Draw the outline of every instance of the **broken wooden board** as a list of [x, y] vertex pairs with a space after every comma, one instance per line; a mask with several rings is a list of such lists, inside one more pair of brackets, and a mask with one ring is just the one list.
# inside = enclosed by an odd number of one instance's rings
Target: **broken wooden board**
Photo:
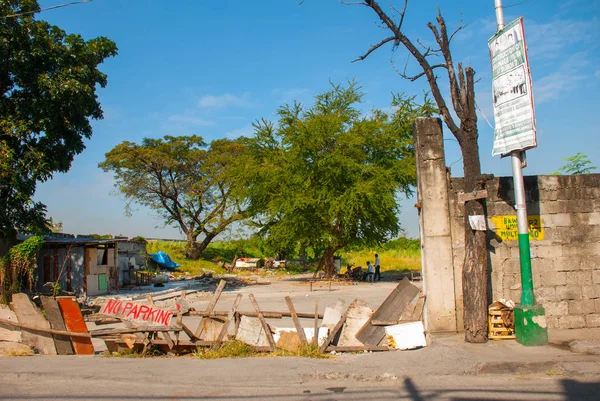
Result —
[[[218, 349], [221, 344], [224, 340], [228, 332], [228, 328], [235, 316], [238, 307], [242, 297], [242, 293], [238, 293], [235, 299], [232, 307], [225, 322], [224, 323], [219, 334], [213, 344], [211, 348], [214, 350]], [[251, 300], [252, 298], [252, 294], [250, 294]]]
[[419, 292], [419, 289], [409, 282], [408, 278], [404, 278], [390, 294], [358, 332], [355, 337], [364, 345], [373, 346], [377, 346], [385, 337], [385, 330], [383, 326], [375, 326], [370, 323], [371, 320], [390, 321], [399, 320], [407, 306]]
[[215, 341], [218, 337], [223, 327], [224, 323], [220, 320], [209, 318], [204, 318], [200, 323], [202, 326], [202, 334], [200, 340], [205, 341]]
[[307, 340], [304, 331], [297, 315], [296, 312], [295, 308], [291, 299], [291, 297], [287, 296], [286, 295], [285, 299], [289, 309], [292, 316], [293, 321], [296, 328], [296, 332], [299, 339], [302, 344], [307, 344]]
[[357, 333], [371, 317], [373, 313], [373, 311], [367, 302], [363, 299], [356, 299], [350, 304], [344, 325], [337, 345], [340, 346], [364, 346], [355, 336]]
[[347, 309], [340, 318], [338, 322], [336, 324], [330, 331], [328, 336], [321, 346], [319, 348], [321, 352], [325, 352], [325, 351], [330, 344], [334, 341], [339, 331], [345, 322], [348, 311]]
[[[12, 307], [20, 323], [36, 328], [51, 330], [49, 322], [43, 316], [41, 311], [31, 302], [25, 293], [12, 294]], [[36, 348], [41, 355], [55, 355], [57, 354], [52, 335], [48, 333], [28, 331], [22, 331], [22, 339], [23, 343]]]
[[271, 351], [275, 351], [275, 342], [272, 335], [270, 328], [265, 319], [253, 294], [249, 294], [249, 298], [254, 307], [260, 321], [264, 329]]
[[[80, 333], [88, 333], [87, 327], [80, 310], [79, 306], [72, 297], [58, 297], [57, 300], [67, 330]], [[79, 337], [71, 337], [71, 341], [76, 354], [79, 355], [94, 355], [94, 349], [92, 343], [91, 338]]]
[[[226, 284], [226, 280], [221, 280], [205, 312], [209, 315], [213, 312], [216, 305]], [[202, 338], [202, 333], [204, 329], [203, 322], [204, 319], [202, 317], [194, 334], [196, 338]]]
[[[58, 303], [54, 298], [46, 296], [41, 296], [41, 302], [51, 327], [53, 330], [67, 331]], [[69, 336], [53, 335], [55, 345], [58, 355], [73, 355], [74, 351]]]
[[[21, 331], [15, 330], [6, 329], [0, 326], [0, 341], [13, 342], [18, 343], [22, 341]], [[0, 319], [11, 321], [15, 323], [19, 323], [16, 314], [6, 305], [0, 304]]]

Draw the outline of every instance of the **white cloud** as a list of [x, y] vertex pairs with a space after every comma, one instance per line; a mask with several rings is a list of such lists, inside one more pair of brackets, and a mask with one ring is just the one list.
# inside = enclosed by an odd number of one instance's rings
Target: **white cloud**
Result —
[[598, 18], [594, 18], [585, 21], [579, 20], [560, 20], [558, 19], [546, 24], [528, 24], [525, 20], [526, 28], [526, 36], [529, 54], [533, 57], [550, 59], [554, 59], [563, 56], [568, 52], [570, 47], [578, 43], [590, 43], [595, 39], [597, 32]]
[[246, 125], [244, 127], [232, 130], [226, 133], [225, 136], [229, 139], [234, 139], [238, 138], [242, 136], [249, 137], [253, 135], [254, 133], [254, 127], [251, 125]]
[[211, 95], [206, 95], [201, 97], [198, 103], [199, 108], [220, 109], [230, 107], [251, 107], [252, 103], [248, 99], [248, 95], [238, 96], [227, 93], [217, 96]]
[[192, 125], [203, 126], [213, 126], [217, 124], [211, 120], [206, 120], [192, 115], [184, 114], [178, 114], [169, 116], [167, 121], [173, 122]]
[[533, 79], [533, 89], [536, 103], [541, 103], [559, 98], [566, 93], [570, 92], [577, 88], [590, 77], [587, 68], [590, 64], [586, 53], [575, 53], [569, 57], [553, 72], [539, 79]]

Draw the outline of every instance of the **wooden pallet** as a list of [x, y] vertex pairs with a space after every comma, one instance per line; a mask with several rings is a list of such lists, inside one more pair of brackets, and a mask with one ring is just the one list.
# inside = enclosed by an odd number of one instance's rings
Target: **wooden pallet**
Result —
[[507, 327], [504, 323], [501, 310], [489, 310], [488, 319], [488, 337], [493, 340], [512, 339], [516, 338], [514, 331], [514, 327]]

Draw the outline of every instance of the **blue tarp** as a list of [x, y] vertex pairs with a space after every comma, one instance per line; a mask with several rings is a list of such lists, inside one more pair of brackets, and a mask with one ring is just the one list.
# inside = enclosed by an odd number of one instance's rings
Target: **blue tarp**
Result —
[[173, 262], [171, 259], [167, 254], [162, 251], [158, 251], [158, 252], [154, 254], [150, 254], [151, 259], [160, 266], [166, 268], [170, 269], [174, 269], [180, 266], [180, 264]]

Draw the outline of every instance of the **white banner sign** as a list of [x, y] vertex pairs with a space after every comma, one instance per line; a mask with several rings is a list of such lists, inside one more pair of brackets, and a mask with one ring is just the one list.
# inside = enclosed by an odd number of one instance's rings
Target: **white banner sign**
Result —
[[537, 146], [536, 131], [532, 87], [522, 18], [518, 18], [496, 34], [488, 42], [492, 68], [492, 88], [495, 122], [494, 144], [492, 155], [498, 155], [508, 153], [514, 150], [523, 150]]

